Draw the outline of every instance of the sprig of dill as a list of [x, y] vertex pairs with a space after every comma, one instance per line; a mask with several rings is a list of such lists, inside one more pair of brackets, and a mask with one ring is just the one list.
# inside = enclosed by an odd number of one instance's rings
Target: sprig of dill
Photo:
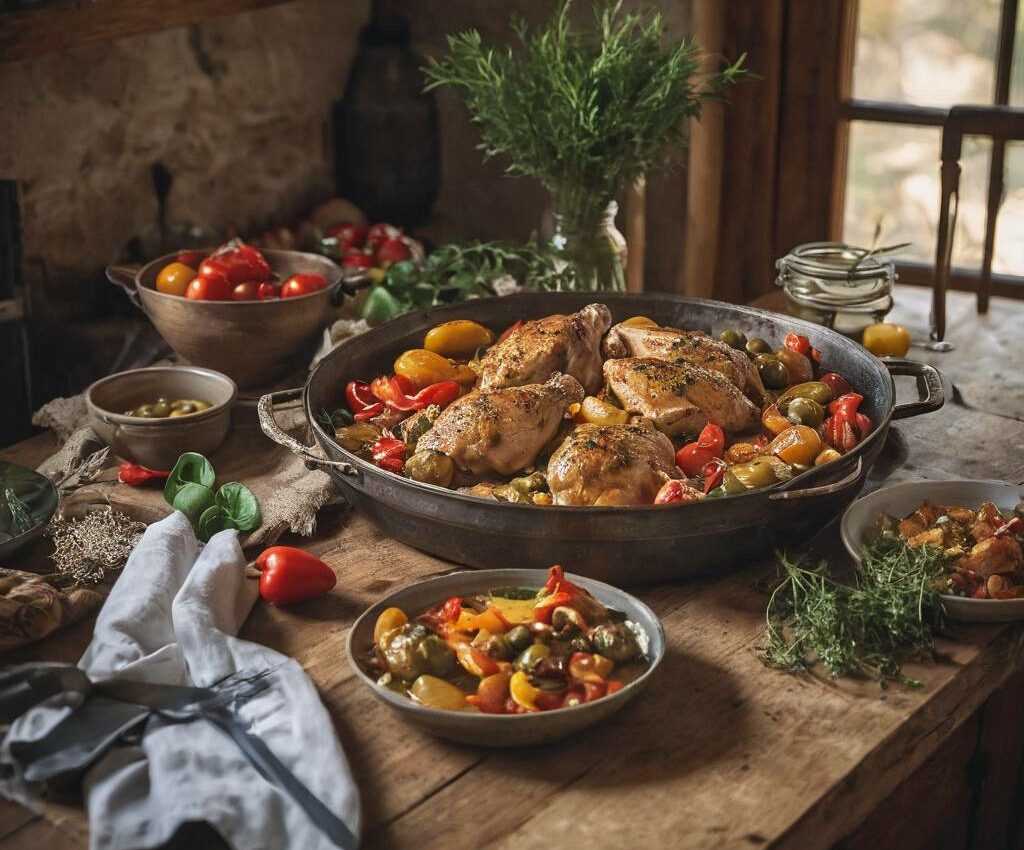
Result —
[[942, 552], [925, 547], [910, 547], [903, 541], [881, 538], [864, 548], [861, 562], [846, 581], [833, 576], [826, 561], [813, 565], [778, 554], [781, 580], [772, 593], [767, 608], [767, 643], [763, 657], [768, 665], [795, 672], [808, 670], [819, 661], [833, 678], [859, 674], [884, 682], [895, 680], [914, 687], [921, 682], [902, 674], [902, 665], [907, 659], [928, 657], [933, 649], [933, 636], [944, 624], [939, 581], [943, 568]]
[[518, 16], [510, 22], [518, 42], [516, 49], [486, 45], [476, 29], [449, 36], [444, 57], [430, 60], [424, 69], [428, 90], [447, 84], [463, 97], [472, 119], [481, 129], [481, 148], [487, 157], [507, 155], [509, 174], [537, 177], [555, 197], [557, 206], [570, 220], [585, 221], [600, 212], [624, 184], [680, 156], [686, 144], [686, 117], [699, 117], [704, 101], [722, 98], [723, 88], [745, 76], [742, 57], [716, 74], [700, 74], [706, 60], [694, 37], [663, 48], [664, 26], [660, 15], [650, 10], [623, 14], [621, 1], [595, 3], [592, 27], [579, 29], [569, 23], [571, 0], [560, 0], [547, 24], [533, 30]]

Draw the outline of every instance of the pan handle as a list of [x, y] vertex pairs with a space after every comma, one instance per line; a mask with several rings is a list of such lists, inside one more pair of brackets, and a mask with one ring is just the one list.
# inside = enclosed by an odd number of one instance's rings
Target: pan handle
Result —
[[940, 409], [946, 401], [941, 374], [929, 364], [905, 359], [887, 358], [882, 360], [891, 375], [903, 375], [916, 377], [920, 397], [918, 401], [896, 405], [892, 414], [892, 421], [912, 417]]
[[134, 305], [145, 313], [144, 308], [137, 290], [136, 276], [141, 267], [137, 265], [112, 265], [106, 267], [105, 272], [109, 281], [123, 290]]
[[862, 458], [858, 456], [856, 467], [839, 481], [829, 484], [809, 487], [790, 491], [784, 490], [770, 494], [768, 499], [773, 501], [799, 499], [830, 495], [841, 491], [856, 484], [860, 478], [863, 466]]
[[300, 458], [308, 469], [334, 469], [346, 475], [359, 478], [359, 471], [347, 462], [330, 460], [318, 456], [311, 451], [311, 447], [307, 447], [284, 431], [278, 424], [274, 415], [274, 410], [277, 405], [295, 401], [302, 397], [303, 388], [293, 388], [262, 395], [257, 404], [257, 412], [260, 426], [265, 435], [278, 444], [286, 448]]

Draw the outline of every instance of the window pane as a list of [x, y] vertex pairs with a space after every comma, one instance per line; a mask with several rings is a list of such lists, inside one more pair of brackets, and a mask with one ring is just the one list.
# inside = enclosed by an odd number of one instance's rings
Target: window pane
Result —
[[967, 103], [992, 103], [994, 95], [994, 64], [1001, 2], [994, 0], [860, 0], [853, 85], [854, 98], [943, 107]]
[[1024, 145], [1009, 144], [1006, 151], [1004, 183], [1005, 189], [1004, 200], [997, 220], [996, 237], [994, 249], [993, 272], [1024, 276]]
[[866, 247], [871, 244], [876, 225], [881, 220], [881, 244], [913, 243], [900, 257], [933, 262], [935, 246], [935, 227], [940, 192], [939, 178], [940, 128], [852, 121], [849, 136], [849, 153], [845, 199], [843, 239], [851, 244]]

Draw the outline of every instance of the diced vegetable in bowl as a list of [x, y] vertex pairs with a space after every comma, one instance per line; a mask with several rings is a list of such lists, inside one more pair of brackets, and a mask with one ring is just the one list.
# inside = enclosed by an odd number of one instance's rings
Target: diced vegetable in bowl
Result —
[[416, 584], [386, 598], [365, 612], [351, 629], [348, 648], [350, 661], [375, 695], [430, 732], [456, 741], [494, 746], [518, 746], [544, 742], [569, 735], [608, 716], [643, 688], [663, 655], [664, 639], [656, 616], [634, 597], [602, 583], [563, 574], [561, 567], [552, 567], [547, 576], [536, 570], [491, 570], [452, 574]]

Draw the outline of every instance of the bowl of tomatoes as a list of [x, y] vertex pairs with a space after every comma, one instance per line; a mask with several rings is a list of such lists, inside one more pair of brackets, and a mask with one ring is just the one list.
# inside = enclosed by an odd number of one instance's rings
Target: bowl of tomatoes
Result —
[[118, 267], [107, 268], [108, 279], [124, 289], [134, 303], [147, 314], [162, 337], [180, 357], [191, 364], [219, 371], [234, 380], [240, 389], [260, 388], [276, 382], [309, 360], [338, 309], [343, 270], [329, 258], [317, 254], [286, 250], [258, 249], [235, 239], [216, 249], [183, 250], [157, 258], [136, 271]]

